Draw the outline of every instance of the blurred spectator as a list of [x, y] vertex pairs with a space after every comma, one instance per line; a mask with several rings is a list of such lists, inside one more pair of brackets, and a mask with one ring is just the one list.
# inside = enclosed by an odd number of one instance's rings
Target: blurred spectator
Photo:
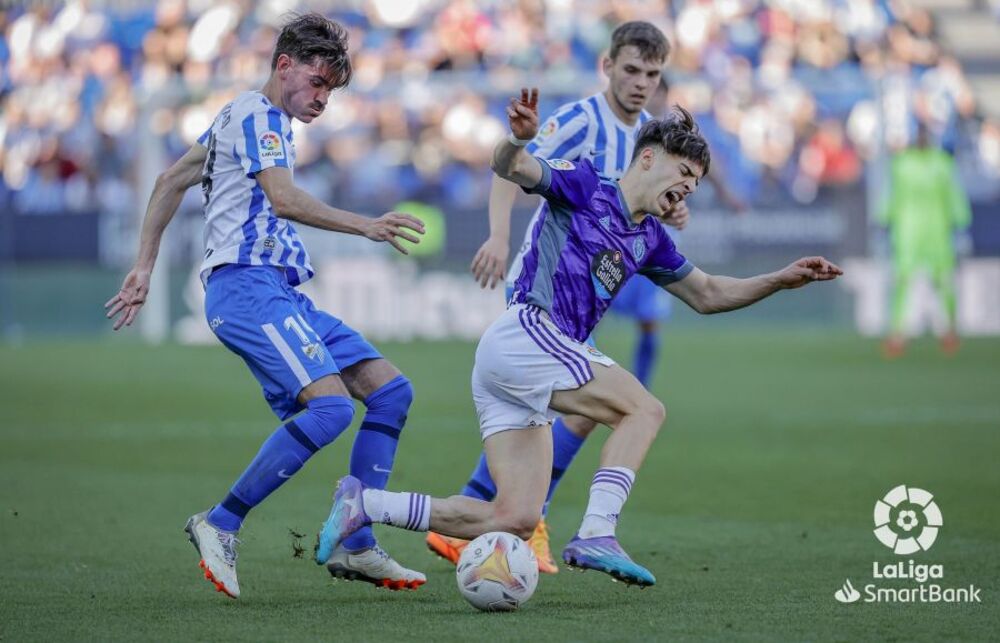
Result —
[[[543, 112], [581, 94], [581, 84], [599, 85], [599, 59], [611, 28], [623, 20], [646, 19], [664, 28], [674, 43], [671, 93], [654, 101], [653, 113], [663, 113], [673, 100], [688, 106], [699, 118], [737, 199], [743, 201], [792, 199], [809, 203], [825, 186], [857, 183], [862, 164], [880, 151], [879, 136], [893, 150], [908, 144], [918, 118], [950, 149], [969, 149], [981, 171], [1000, 177], [997, 124], [971, 122], [976, 106], [960, 65], [937, 46], [931, 14], [897, 0], [623, 0], [370, 0], [340, 3], [329, 14], [350, 28], [356, 71], [354, 83], [298, 142], [299, 171], [309, 184], [365, 211], [376, 211], [408, 198], [461, 208], [482, 206], [489, 188], [488, 157], [492, 143], [503, 134], [503, 109], [507, 96], [522, 83], [543, 79]], [[141, 127], [164, 139], [168, 156], [181, 155], [234, 93], [260, 83], [268, 71], [275, 29], [287, 9], [312, 9], [316, 3], [164, 0], [136, 9], [113, 3], [99, 10], [81, 0], [0, 11], [0, 175], [17, 211], [34, 214], [103, 209], [134, 192]]]

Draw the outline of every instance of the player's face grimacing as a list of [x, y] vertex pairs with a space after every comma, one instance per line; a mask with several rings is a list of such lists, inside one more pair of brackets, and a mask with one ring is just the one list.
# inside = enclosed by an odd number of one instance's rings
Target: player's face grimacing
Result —
[[609, 85], [613, 98], [626, 113], [637, 114], [643, 110], [659, 85], [663, 61], [652, 61], [644, 60], [636, 46], [628, 45], [620, 49], [615, 59], [604, 58], [603, 69], [609, 80]]
[[696, 190], [705, 170], [699, 164], [689, 159], [673, 155], [651, 147], [641, 151], [639, 166], [643, 171], [641, 182], [641, 207], [647, 212], [662, 219], [668, 217], [675, 206]]
[[308, 124], [324, 111], [336, 79], [332, 78], [325, 66], [319, 63], [313, 64], [296, 61], [283, 55], [279, 59], [277, 67], [282, 83], [282, 101], [286, 112], [292, 117]]

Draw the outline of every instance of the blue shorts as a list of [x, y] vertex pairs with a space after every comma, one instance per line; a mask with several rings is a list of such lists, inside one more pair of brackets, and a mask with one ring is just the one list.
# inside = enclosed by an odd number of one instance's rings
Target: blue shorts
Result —
[[640, 322], [665, 320], [669, 317], [671, 306], [670, 295], [661, 288], [642, 275], [635, 275], [627, 281], [614, 298], [610, 310], [617, 314], [633, 318]]
[[280, 268], [231, 264], [215, 270], [208, 279], [205, 301], [205, 313], [210, 327], [224, 345], [243, 359], [262, 386], [264, 397], [276, 415], [283, 420], [302, 410], [297, 398], [302, 389], [312, 382], [362, 361], [382, 356], [357, 332], [338, 319], [317, 309], [309, 298], [288, 284]]

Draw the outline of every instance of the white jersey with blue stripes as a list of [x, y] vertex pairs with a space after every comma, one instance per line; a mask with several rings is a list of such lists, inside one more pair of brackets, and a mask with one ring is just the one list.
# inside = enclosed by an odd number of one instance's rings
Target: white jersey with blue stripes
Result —
[[225, 264], [284, 267], [285, 277], [293, 287], [307, 280], [314, 275], [307, 252], [291, 222], [278, 217], [256, 178], [256, 174], [271, 167], [284, 167], [293, 172], [295, 153], [290, 118], [258, 91], [243, 92], [221, 110], [210, 128], [198, 140], [208, 151], [201, 179], [206, 222], [204, 233], [205, 253], [200, 272], [203, 285], [214, 267]]
[[[589, 160], [602, 176], [613, 179], [621, 178], [631, 161], [637, 130], [650, 119], [650, 114], [643, 109], [635, 125], [626, 125], [614, 113], [602, 92], [592, 96], [563, 105], [543, 124], [535, 138], [525, 148], [530, 154], [546, 159], [563, 159], [571, 161]], [[548, 207], [543, 199], [527, 226], [524, 238], [507, 274], [506, 283], [508, 290], [513, 286], [521, 272], [524, 256], [530, 248], [532, 233], [540, 215]]]

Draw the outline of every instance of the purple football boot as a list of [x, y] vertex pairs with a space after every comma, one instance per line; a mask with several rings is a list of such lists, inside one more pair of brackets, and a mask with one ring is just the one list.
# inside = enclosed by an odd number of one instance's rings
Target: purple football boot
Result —
[[329, 516], [322, 526], [318, 536], [315, 558], [316, 563], [322, 565], [327, 563], [337, 546], [342, 540], [362, 527], [371, 524], [371, 520], [364, 510], [362, 493], [363, 489], [362, 483], [355, 477], [349, 475], [339, 479], [333, 499], [333, 503]]
[[593, 537], [584, 539], [576, 535], [566, 546], [562, 553], [563, 561], [570, 566], [582, 569], [591, 569], [607, 573], [617, 580], [642, 587], [655, 585], [656, 578], [645, 568], [633, 562], [614, 536]]

